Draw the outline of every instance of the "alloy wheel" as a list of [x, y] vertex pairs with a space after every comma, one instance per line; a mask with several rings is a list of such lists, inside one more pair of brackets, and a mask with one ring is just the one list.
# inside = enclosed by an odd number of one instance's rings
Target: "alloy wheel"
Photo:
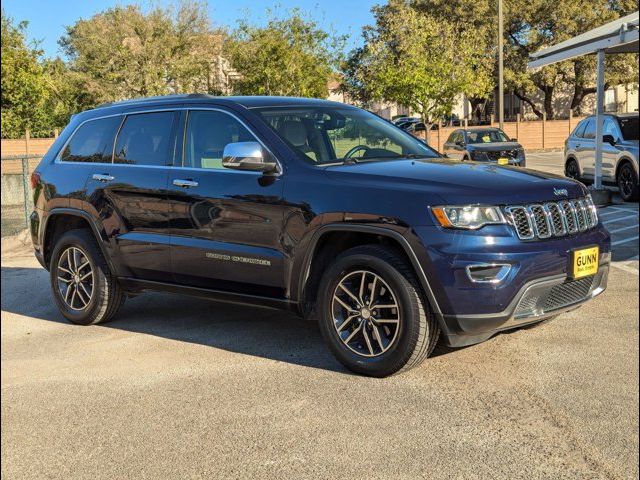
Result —
[[620, 172], [618, 185], [623, 197], [626, 198], [630, 197], [633, 193], [635, 185], [635, 180], [632, 173], [630, 169], [625, 166]]
[[573, 179], [578, 179], [579, 177], [579, 172], [578, 167], [575, 161], [571, 161], [567, 164], [566, 171], [566, 176]]
[[364, 357], [377, 357], [388, 351], [394, 344], [397, 339], [401, 326], [401, 319], [399, 307], [394, 293], [389, 286], [380, 276], [373, 272], [364, 270], [358, 270], [347, 274], [342, 278], [336, 287], [333, 295], [331, 312], [335, 330], [342, 343], [353, 352]]
[[76, 246], [70, 247], [63, 251], [58, 262], [57, 273], [58, 286], [60, 297], [70, 309], [77, 311], [82, 311], [88, 307], [92, 299], [94, 288], [94, 276], [90, 261], [86, 253]]

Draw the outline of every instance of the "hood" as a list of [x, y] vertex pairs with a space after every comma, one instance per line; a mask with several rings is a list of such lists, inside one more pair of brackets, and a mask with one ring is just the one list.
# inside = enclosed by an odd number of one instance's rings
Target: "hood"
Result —
[[523, 147], [519, 143], [515, 142], [495, 142], [491, 143], [467, 144], [467, 150], [484, 151], [498, 151], [520, 149]]
[[[403, 190], [409, 192], [424, 192], [427, 200], [431, 205], [444, 204], [475, 204], [502, 205], [531, 203], [558, 200], [586, 195], [586, 188], [579, 182], [552, 174], [516, 167], [474, 162], [461, 162], [440, 158], [427, 160], [403, 160], [383, 161], [326, 167], [325, 172], [332, 180], [351, 184], [366, 189], [386, 189]], [[561, 193], [563, 189], [567, 192], [566, 196]]]

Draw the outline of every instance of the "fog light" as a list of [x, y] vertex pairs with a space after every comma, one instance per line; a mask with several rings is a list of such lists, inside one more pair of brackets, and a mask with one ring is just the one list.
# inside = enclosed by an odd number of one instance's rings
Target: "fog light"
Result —
[[477, 283], [499, 283], [505, 279], [511, 269], [511, 264], [479, 264], [477, 265], [470, 265], [466, 267], [467, 275], [472, 282]]

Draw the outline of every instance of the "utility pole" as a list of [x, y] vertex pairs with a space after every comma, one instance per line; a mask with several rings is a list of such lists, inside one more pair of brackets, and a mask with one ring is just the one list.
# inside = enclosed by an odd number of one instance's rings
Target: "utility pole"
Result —
[[504, 38], [503, 29], [503, 0], [498, 0], [498, 117], [500, 130], [504, 128], [504, 106], [503, 65], [503, 36]]

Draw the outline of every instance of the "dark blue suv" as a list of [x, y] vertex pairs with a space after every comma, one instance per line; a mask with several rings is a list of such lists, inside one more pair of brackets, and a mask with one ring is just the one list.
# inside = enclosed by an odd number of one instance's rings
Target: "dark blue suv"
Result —
[[35, 208], [30, 220], [36, 257], [50, 273], [53, 296], [62, 314], [73, 323], [91, 325], [111, 319], [127, 297], [149, 289], [183, 293], [224, 301], [287, 309], [317, 321], [331, 351], [349, 369], [372, 376], [386, 376], [415, 366], [429, 355], [439, 339], [453, 347], [481, 342], [498, 332], [545, 319], [584, 303], [605, 290], [610, 259], [610, 239], [584, 186], [573, 180], [510, 166], [451, 161], [388, 122], [358, 108], [328, 101], [277, 97], [211, 97], [204, 94], [153, 98], [110, 104], [74, 116], [33, 174]]

